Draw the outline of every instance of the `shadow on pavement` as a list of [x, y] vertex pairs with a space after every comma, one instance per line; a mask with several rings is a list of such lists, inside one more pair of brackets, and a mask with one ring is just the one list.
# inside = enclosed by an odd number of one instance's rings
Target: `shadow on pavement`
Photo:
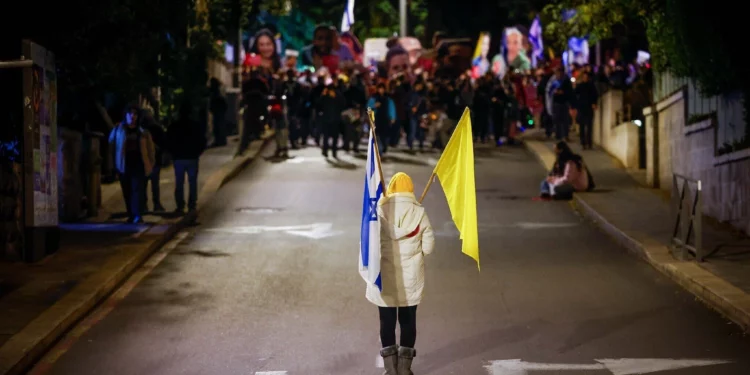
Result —
[[209, 258], [224, 257], [228, 257], [232, 254], [216, 250], [185, 250], [183, 251], [176, 252], [173, 254], [180, 256], [195, 256]]
[[409, 158], [407, 158], [393, 154], [385, 154], [382, 159], [383, 163], [393, 162], [397, 162], [402, 164], [420, 166], [431, 166], [427, 161]]
[[338, 159], [334, 161], [326, 158], [326, 162], [330, 165], [335, 168], [350, 170], [354, 170], [358, 168], [355, 164], [351, 163]]
[[264, 156], [263, 159], [268, 162], [276, 164], [285, 162], [286, 161], [294, 158], [294, 156], [290, 157], [274, 156]]

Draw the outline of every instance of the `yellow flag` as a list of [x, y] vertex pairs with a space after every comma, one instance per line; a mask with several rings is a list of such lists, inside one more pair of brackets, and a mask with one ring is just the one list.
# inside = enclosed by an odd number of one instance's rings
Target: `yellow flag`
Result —
[[442, 154], [434, 170], [439, 179], [446, 196], [453, 220], [460, 233], [462, 241], [462, 252], [476, 260], [479, 269], [478, 226], [477, 221], [473, 142], [473, 137], [470, 116], [470, 110], [466, 108], [456, 128]]

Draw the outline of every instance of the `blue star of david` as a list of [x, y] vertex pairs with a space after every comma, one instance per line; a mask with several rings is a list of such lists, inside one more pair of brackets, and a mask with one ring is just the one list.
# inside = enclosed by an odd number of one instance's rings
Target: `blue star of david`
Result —
[[377, 198], [370, 198], [369, 201], [369, 211], [368, 209], [369, 217], [369, 221], [377, 221]]

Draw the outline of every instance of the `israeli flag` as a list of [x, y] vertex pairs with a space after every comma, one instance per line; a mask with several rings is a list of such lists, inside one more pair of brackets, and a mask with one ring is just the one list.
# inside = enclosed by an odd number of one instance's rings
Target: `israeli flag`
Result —
[[354, 4], [355, 0], [347, 0], [347, 4], [343, 14], [341, 28], [340, 30], [342, 33], [350, 30], [352, 25], [354, 24]]
[[374, 284], [382, 291], [382, 285], [380, 271], [380, 226], [378, 220], [377, 207], [378, 201], [383, 194], [383, 183], [380, 178], [379, 169], [379, 160], [375, 151], [375, 138], [370, 131], [364, 186], [363, 208], [362, 213], [360, 246], [359, 271], [364, 280], [369, 283]]
[[534, 20], [529, 30], [529, 41], [532, 46], [532, 66], [536, 68], [538, 60], [544, 59], [543, 35], [541, 22], [539, 16], [537, 15]]

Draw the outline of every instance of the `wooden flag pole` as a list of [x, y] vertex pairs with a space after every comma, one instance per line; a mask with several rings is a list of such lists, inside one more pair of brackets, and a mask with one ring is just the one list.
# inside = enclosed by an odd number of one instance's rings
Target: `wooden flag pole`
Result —
[[384, 196], [387, 196], [387, 194], [383, 171], [382, 170], [382, 163], [380, 157], [379, 149], [378, 144], [377, 137], [375, 133], [374, 114], [371, 108], [368, 108], [367, 111], [370, 130], [370, 134], [374, 140], [375, 157], [377, 158], [378, 171], [383, 189]]
[[419, 200], [420, 205], [421, 204], [426, 195], [434, 180], [436, 176], [435, 172], [433, 172], [430, 177], [428, 182]]

